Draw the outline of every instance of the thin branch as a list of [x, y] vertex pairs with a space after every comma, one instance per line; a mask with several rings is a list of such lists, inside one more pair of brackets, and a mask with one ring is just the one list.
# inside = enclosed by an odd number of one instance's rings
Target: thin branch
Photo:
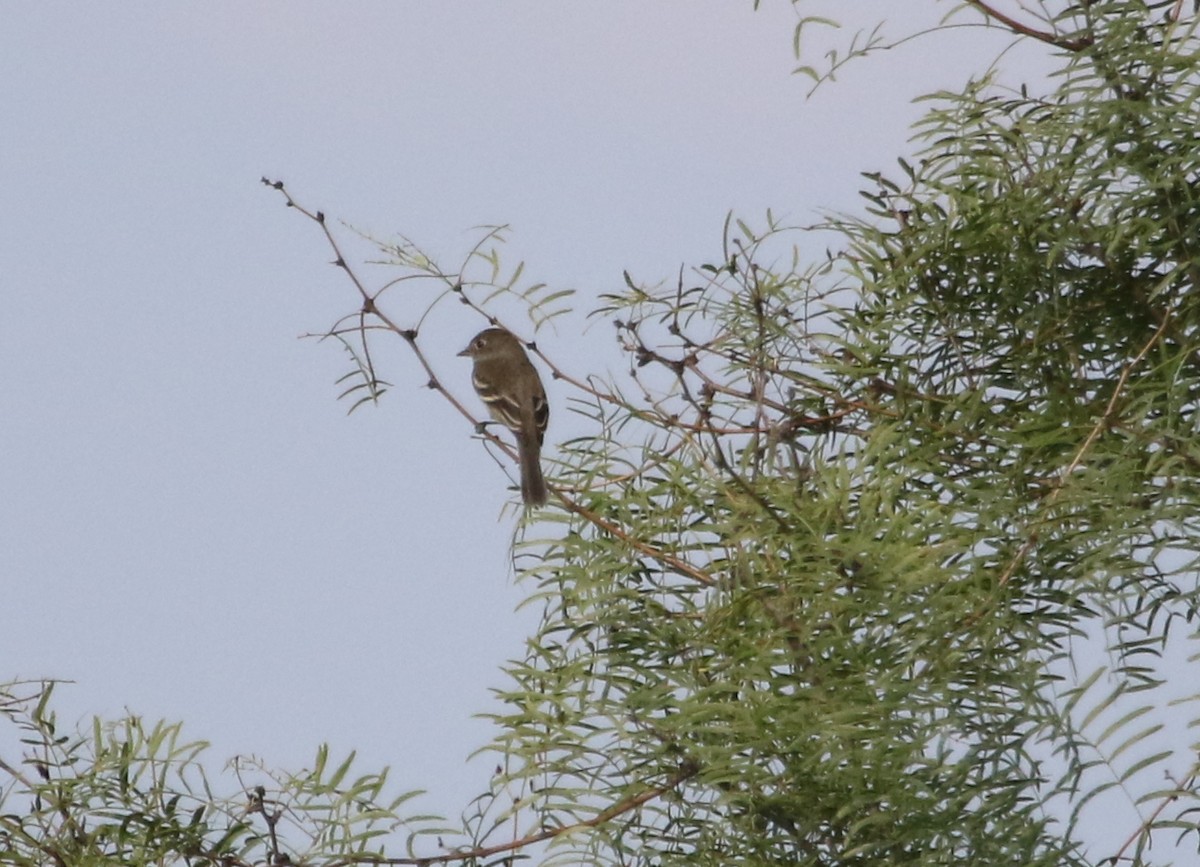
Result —
[[1153, 812], [1139, 826], [1122, 845], [1114, 855], [1102, 862], [1115, 865], [1121, 861], [1126, 850], [1140, 838], [1148, 833], [1160, 814], [1172, 803], [1179, 799], [1182, 793], [1194, 784], [1200, 771], [1193, 765], [1193, 769], [1182, 785], [1176, 783], [1177, 791], [1165, 795]]
[[501, 853], [517, 851], [536, 844], [602, 825], [672, 791], [699, 772], [699, 766], [690, 763], [684, 765], [663, 784], [629, 796], [603, 810], [594, 817], [557, 828], [534, 832], [520, 838], [503, 843], [429, 857], [381, 858], [365, 855], [339, 859], [329, 863], [326, 867], [341, 867], [345, 865], [366, 863], [388, 865], [431, 865], [487, 858]]
[[[1071, 476], [1078, 468], [1085, 456], [1103, 431], [1111, 426], [1115, 409], [1131, 372], [1144, 358], [1161, 337], [1171, 317], [1166, 316], [1150, 339], [1130, 362], [1125, 365], [1102, 415], [1096, 422], [1068, 465], [1060, 474], [1053, 489], [1044, 501], [1046, 509], [1053, 505], [1066, 487]], [[1037, 542], [1039, 535], [1037, 530], [1033, 529], [999, 577], [999, 586], [1004, 587]]]
[[985, 17], [995, 20], [1017, 34], [1024, 35], [1069, 51], [1078, 52], [1090, 47], [1095, 41], [1090, 37], [1082, 37], [1074, 39], [1065, 37], [1051, 31], [1040, 30], [1024, 24], [1000, 11], [994, 8], [990, 3], [983, 0], [965, 0], [968, 4], [979, 10]]

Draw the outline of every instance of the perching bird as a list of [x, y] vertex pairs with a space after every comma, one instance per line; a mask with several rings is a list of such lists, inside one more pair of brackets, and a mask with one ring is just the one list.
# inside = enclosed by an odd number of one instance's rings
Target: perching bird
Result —
[[540, 465], [540, 451], [548, 421], [549, 409], [541, 379], [518, 338], [505, 329], [495, 327], [481, 331], [459, 355], [472, 358], [474, 365], [472, 381], [475, 389], [494, 419], [507, 427], [516, 437], [520, 461], [522, 498], [526, 505], [544, 505], [547, 500], [547, 489]]

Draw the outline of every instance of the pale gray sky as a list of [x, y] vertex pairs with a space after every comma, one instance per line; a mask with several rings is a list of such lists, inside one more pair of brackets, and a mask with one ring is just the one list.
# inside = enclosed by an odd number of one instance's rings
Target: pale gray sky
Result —
[[[484, 784], [490, 765], [463, 762], [491, 733], [472, 713], [486, 711], [504, 659], [518, 656], [535, 622], [507, 568], [512, 523], [503, 476], [398, 345], [383, 354], [384, 375], [396, 384], [382, 406], [346, 415], [333, 381], [348, 369], [335, 347], [295, 339], [355, 308], [353, 288], [333, 269], [319, 234], [257, 180], [281, 177], [304, 203], [383, 237], [401, 231], [451, 261], [468, 249], [478, 223], [512, 223], [511, 259], [550, 284], [578, 288], [581, 309], [620, 286], [622, 268], [653, 281], [717, 256], [727, 211], [756, 222], [768, 208], [802, 222], [824, 208], [855, 209], [860, 171], [889, 168], [904, 151], [918, 93], [958, 84], [1006, 42], [986, 33], [932, 37], [848, 68], [842, 80], [807, 100], [808, 80], [790, 75], [793, 8], [785, 1], [735, 2], [481, 3], [143, 2], [6, 4], [0, 38], [0, 303], [0, 575], [4, 597], [0, 676], [71, 678], [58, 703], [71, 718], [124, 710], [185, 721], [189, 734], [214, 741], [213, 760], [252, 752], [281, 767], [305, 766], [319, 742], [360, 750], [364, 768], [392, 763], [399, 785], [431, 789], [423, 808], [453, 814]], [[464, 308], [447, 309], [432, 325], [434, 362], [449, 386], [469, 398], [468, 363], [452, 356], [482, 324]], [[934, 21], [949, 5], [864, 0], [807, 5], [863, 23], [905, 10], [897, 35]], [[612, 361], [592, 352], [604, 337], [559, 331], [539, 340], [569, 370], [601, 372]], [[550, 443], [579, 429], [560, 405], [551, 423]], [[388, 313], [403, 324], [411, 317], [394, 299]]]

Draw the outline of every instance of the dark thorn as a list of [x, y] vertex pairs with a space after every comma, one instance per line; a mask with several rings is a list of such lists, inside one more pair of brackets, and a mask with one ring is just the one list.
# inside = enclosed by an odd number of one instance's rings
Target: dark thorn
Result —
[[334, 266], [344, 268], [346, 267], [344, 260], [340, 257], [331, 262]]
[[431, 390], [440, 390], [440, 384], [435, 378], [431, 378], [427, 384], [427, 388]]
[[415, 342], [418, 334], [417, 329], [403, 329], [400, 333], [403, 338], [410, 343]]
[[316, 211], [316, 219], [319, 223], [324, 224], [325, 220], [325, 216], [322, 211]]

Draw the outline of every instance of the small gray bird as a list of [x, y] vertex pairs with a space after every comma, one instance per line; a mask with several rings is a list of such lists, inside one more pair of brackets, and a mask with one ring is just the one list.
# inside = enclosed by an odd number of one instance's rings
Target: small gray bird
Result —
[[526, 505], [543, 506], [547, 500], [547, 489], [540, 465], [540, 451], [549, 417], [549, 409], [541, 379], [518, 338], [505, 329], [495, 327], [481, 331], [459, 355], [473, 359], [473, 386], [494, 420], [506, 426], [516, 437], [520, 462], [522, 499]]

